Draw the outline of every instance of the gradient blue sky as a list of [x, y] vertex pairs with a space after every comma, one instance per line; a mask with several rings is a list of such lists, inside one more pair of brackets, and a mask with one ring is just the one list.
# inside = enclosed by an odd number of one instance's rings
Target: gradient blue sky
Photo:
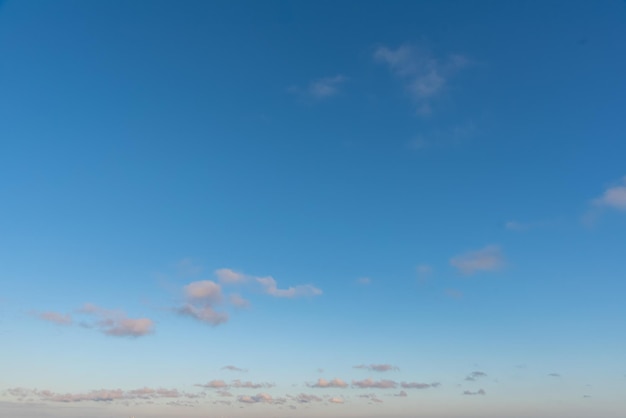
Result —
[[261, 2], [155, 1], [3, 1], [0, 9], [0, 415], [10, 417], [377, 417], [618, 418], [626, 415], [626, 45], [626, 1]]

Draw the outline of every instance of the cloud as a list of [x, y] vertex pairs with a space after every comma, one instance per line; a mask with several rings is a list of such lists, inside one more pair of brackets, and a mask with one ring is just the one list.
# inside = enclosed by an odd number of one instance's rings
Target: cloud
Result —
[[283, 398], [273, 398], [270, 394], [266, 393], [260, 393], [253, 396], [246, 395], [242, 395], [237, 398], [238, 402], [242, 403], [253, 404], [257, 403], [278, 404], [283, 404], [286, 400]]
[[104, 309], [92, 304], [86, 303], [79, 311], [80, 313], [97, 317], [95, 322], [83, 324], [88, 328], [94, 328], [98, 329], [106, 335], [122, 337], [138, 337], [150, 334], [154, 331], [154, 324], [152, 320], [147, 318], [139, 318], [135, 319], [127, 317], [123, 311], [115, 310], [110, 310]]
[[307, 394], [301, 393], [295, 396], [290, 396], [293, 400], [297, 402], [302, 404], [316, 402], [321, 402], [324, 400], [323, 399], [317, 396], [312, 394]]
[[191, 258], [187, 257], [179, 261], [176, 266], [179, 274], [183, 276], [194, 276], [200, 274], [202, 270], [202, 266], [196, 264]]
[[187, 300], [183, 305], [175, 310], [181, 315], [188, 316], [205, 323], [215, 326], [227, 322], [229, 318], [228, 313], [224, 312], [215, 311], [215, 305], [220, 303], [222, 300], [221, 286], [213, 281], [207, 280], [203, 280], [190, 283], [184, 287], [184, 293]]
[[468, 59], [461, 55], [450, 55], [443, 60], [433, 57], [428, 50], [405, 44], [395, 49], [384, 46], [378, 46], [374, 52], [374, 59], [378, 62], [386, 64], [395, 75], [403, 80], [406, 90], [416, 102], [418, 106], [417, 113], [423, 115], [429, 115], [432, 111], [432, 101], [444, 91], [450, 78], [460, 70], [466, 67], [469, 63]]
[[372, 279], [368, 277], [362, 277], [357, 279], [357, 283], [361, 285], [368, 285], [372, 283]]
[[332, 397], [328, 399], [329, 404], [330, 403], [337, 404], [342, 404], [344, 403], [344, 399], [339, 397]]
[[265, 382], [256, 383], [249, 381], [241, 381], [237, 379], [238, 380], [233, 380], [231, 383], [231, 387], [236, 388], [250, 388], [254, 389], [263, 388], [269, 388], [274, 386], [274, 384], [273, 383]]
[[476, 395], [486, 395], [486, 392], [482, 389], [477, 390], [479, 391], [474, 391], [474, 392], [467, 390], [463, 392], [463, 395], [471, 395], [469, 396]]
[[222, 370], [227, 370], [237, 372], [246, 372], [249, 370], [241, 368], [240, 368], [233, 365], [229, 365], [222, 367]]
[[471, 373], [464, 379], [467, 381], [475, 381], [479, 379], [480, 378], [485, 377], [488, 375], [487, 374], [481, 371], [475, 371]]
[[250, 302], [242, 297], [241, 295], [235, 293], [230, 295], [229, 298], [230, 303], [237, 308], [244, 309], [244, 308], [248, 308], [250, 306]]
[[353, 366], [353, 368], [364, 369], [366, 369], [371, 371], [382, 372], [393, 371], [397, 371], [400, 369], [396, 366], [394, 366], [390, 364], [372, 364], [368, 365], [362, 364], [361, 365]]
[[311, 387], [318, 388], [345, 388], [349, 385], [346, 382], [341, 379], [337, 378], [335, 378], [331, 380], [330, 381], [322, 378], [319, 378], [316, 383], [312, 384], [308, 384], [306, 385]]
[[548, 375], [548, 376], [553, 377], [560, 377], [562, 376], [558, 373], [551, 373], [549, 374]]
[[454, 126], [442, 128], [435, 128], [419, 134], [407, 143], [408, 148], [415, 151], [421, 151], [426, 149], [439, 148], [447, 148], [457, 146], [464, 143], [477, 135], [478, 130], [475, 124], [471, 121]]
[[603, 208], [616, 209], [614, 210], [626, 211], [626, 176], [622, 178], [621, 183], [612, 187], [607, 188], [604, 192], [600, 197], [593, 200], [592, 204], [598, 207]]
[[235, 284], [242, 283], [247, 281], [247, 276], [243, 274], [227, 268], [224, 268], [215, 270], [215, 274], [220, 282], [224, 284]]
[[68, 314], [63, 314], [50, 311], [45, 312], [35, 313], [34, 314], [36, 317], [42, 320], [54, 323], [61, 325], [71, 325], [73, 322], [72, 316]]
[[393, 395], [393, 396], [400, 397], [407, 397], [408, 395], [405, 391], [401, 391], [398, 393]]
[[494, 271], [500, 269], [504, 263], [504, 259], [499, 247], [494, 245], [490, 245], [478, 250], [468, 252], [454, 257], [450, 260], [450, 264], [458, 269], [462, 274], [469, 275], [482, 271]]
[[368, 388], [388, 389], [397, 387], [397, 382], [390, 380], [385, 380], [385, 379], [378, 381], [373, 380], [369, 378], [364, 380], [356, 381], [352, 380], [352, 387], [363, 389]]
[[440, 382], [435, 382], [428, 384], [429, 383], [409, 382], [401, 382], [400, 386], [405, 389], [423, 389], [436, 388], [440, 386]]
[[311, 285], [301, 285], [284, 289], [278, 289], [275, 278], [269, 277], [259, 277], [255, 279], [262, 285], [264, 293], [276, 297], [291, 298], [307, 296], [317, 296], [322, 294], [321, 290]]
[[463, 293], [460, 291], [456, 289], [454, 289], [448, 288], [450, 289], [446, 289], [444, 292], [446, 296], [452, 299], [456, 299], [458, 300], [463, 298]]
[[205, 384], [196, 384], [195, 386], [211, 389], [224, 389], [229, 387], [229, 386], [225, 381], [221, 380], [213, 380], [211, 381], [210, 381]]
[[348, 81], [348, 77], [341, 75], [336, 75], [334, 76], [321, 78], [314, 80], [304, 89], [294, 86], [289, 89], [289, 91], [298, 95], [304, 98], [309, 98], [317, 100], [327, 99], [338, 94], [341, 85]]
[[371, 394], [367, 394], [359, 395], [360, 398], [364, 398], [368, 399], [373, 402], [378, 403], [383, 403], [383, 400], [379, 399], [376, 394], [372, 393]]
[[180, 397], [194, 398], [202, 395], [190, 394], [184, 392], [180, 392], [176, 389], [154, 388], [143, 387], [138, 389], [126, 391], [119, 389], [103, 389], [82, 393], [59, 393], [48, 390], [44, 390], [17, 388], [8, 389], [7, 393], [12, 396], [21, 398], [32, 397], [42, 401], [66, 403], [91, 402], [106, 402], [136, 400], [151, 400], [165, 398], [182, 398]]

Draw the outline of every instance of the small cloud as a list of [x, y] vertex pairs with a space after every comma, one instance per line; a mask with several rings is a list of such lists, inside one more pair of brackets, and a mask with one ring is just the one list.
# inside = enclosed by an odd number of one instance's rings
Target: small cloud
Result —
[[390, 364], [372, 364], [368, 365], [362, 364], [361, 365], [353, 366], [353, 368], [362, 369], [366, 369], [370, 371], [382, 372], [393, 371], [397, 371], [400, 369], [396, 366], [394, 366]]
[[332, 397], [328, 399], [329, 404], [330, 403], [337, 404], [342, 404], [344, 403], [344, 399], [339, 397]]
[[205, 384], [196, 384], [195, 386], [211, 389], [223, 389], [229, 387], [229, 386], [225, 381], [221, 380], [212, 380]]
[[291, 397], [295, 402], [303, 404], [315, 402], [321, 402], [324, 400], [323, 399], [317, 396], [312, 394], [307, 394], [301, 393], [297, 395], [292, 397]]
[[180, 315], [189, 316], [195, 319], [208, 324], [215, 326], [228, 322], [229, 317], [228, 313], [223, 312], [214, 311], [213, 307], [207, 305], [203, 306], [198, 306], [188, 303], [177, 309], [177, 311]]
[[241, 368], [240, 368], [233, 365], [229, 365], [222, 367], [222, 370], [225, 370], [237, 372], [246, 372], [249, 370]]
[[432, 103], [434, 99], [441, 95], [447, 85], [450, 78], [458, 71], [468, 66], [469, 60], [461, 55], [450, 55], [444, 59], [435, 58], [428, 50], [405, 44], [395, 49], [384, 46], [377, 47], [374, 53], [374, 60], [387, 65], [393, 73], [403, 81], [406, 90], [417, 103], [417, 114], [428, 117], [432, 112]]
[[462, 274], [469, 275], [482, 271], [495, 271], [501, 268], [504, 263], [504, 258], [499, 247], [494, 245], [490, 245], [479, 250], [468, 252], [454, 257], [450, 260], [450, 264], [458, 269]]
[[188, 258], [184, 258], [177, 263], [176, 268], [179, 275], [184, 276], [195, 276], [201, 273], [203, 269], [202, 267], [194, 262], [192, 258], [186, 257]]
[[321, 378], [319, 378], [316, 383], [312, 384], [307, 384], [307, 386], [317, 388], [345, 388], [349, 385], [346, 382], [341, 379], [337, 378], [331, 379], [333, 380], [328, 380]]
[[387, 389], [396, 388], [398, 384], [394, 381], [390, 380], [385, 380], [385, 379], [378, 381], [373, 380], [368, 378], [363, 380], [357, 381], [352, 381], [352, 387], [363, 389], [368, 388]]
[[266, 403], [271, 404], [275, 402], [275, 401], [271, 395], [266, 393], [260, 393], [254, 396], [242, 395], [237, 398], [238, 402], [243, 403], [251, 404], [258, 403]]
[[394, 396], [399, 397], [406, 397], [408, 396], [407, 392], [406, 392], [402, 390], [402, 391], [398, 392], [400, 393], [394, 394]]
[[604, 192], [600, 197], [593, 200], [592, 204], [597, 207], [604, 208], [613, 209], [621, 211], [626, 211], [626, 176], [621, 179], [620, 184], [607, 188]]
[[109, 310], [87, 303], [77, 312], [88, 315], [95, 316], [96, 320], [92, 323], [85, 324], [86, 327], [99, 329], [103, 333], [110, 336], [127, 337], [138, 337], [150, 334], [154, 331], [154, 324], [152, 320], [147, 318], [139, 318], [135, 319], [127, 317], [123, 311], [115, 310]]
[[219, 325], [228, 321], [229, 317], [227, 313], [221, 312], [215, 310], [215, 305], [220, 303], [222, 300], [221, 286], [213, 281], [207, 280], [193, 282], [185, 286], [183, 290], [187, 300], [181, 307], [175, 309], [182, 316], [188, 316], [205, 323], [215, 326]]
[[219, 284], [209, 280], [203, 280], [190, 283], [184, 287], [184, 291], [187, 297], [192, 300], [202, 300], [212, 304], [215, 303], [220, 303], [222, 299], [221, 288]]
[[304, 89], [296, 86], [290, 88], [289, 91], [302, 97], [317, 100], [327, 99], [338, 94], [341, 85], [348, 81], [348, 78], [342, 75], [337, 75], [330, 77], [326, 77], [314, 80]]
[[479, 391], [474, 391], [474, 392], [467, 390], [463, 392], [463, 395], [471, 395], [469, 396], [478, 395], [486, 395], [486, 392], [482, 389], [477, 390]]
[[242, 308], [247, 308], [250, 306], [250, 302], [238, 294], [234, 293], [236, 294], [231, 294], [229, 298], [231, 304], [237, 308], [244, 309]]
[[427, 264], [421, 264], [416, 267], [416, 271], [418, 279], [421, 282], [425, 282], [433, 273], [433, 267]]
[[475, 371], [471, 373], [464, 379], [467, 381], [475, 381], [479, 379], [480, 378], [485, 377], [488, 375], [487, 374], [481, 371]]
[[379, 399], [376, 394], [372, 393], [368, 394], [359, 395], [360, 398], [365, 398], [375, 403], [383, 403], [383, 400]]
[[249, 381], [241, 381], [237, 379], [238, 380], [233, 380], [230, 385], [231, 387], [236, 388], [249, 388], [253, 389], [264, 388], [270, 388], [274, 386], [274, 384], [273, 383], [265, 382], [261, 382], [257, 383]]
[[372, 279], [368, 277], [362, 277], [358, 279], [357, 278], [357, 283], [361, 285], [368, 285], [372, 283]]
[[245, 282], [248, 278], [243, 274], [227, 268], [221, 268], [223, 269], [218, 269], [214, 272], [220, 282], [224, 284], [237, 284]]
[[436, 388], [440, 386], [439, 382], [428, 383], [410, 382], [402, 382], [400, 386], [405, 389], [423, 389]]
[[257, 282], [261, 284], [265, 293], [274, 297], [291, 298], [310, 296], [318, 296], [322, 294], [321, 290], [311, 285], [299, 285], [294, 287], [290, 287], [286, 289], [279, 289], [275, 279], [269, 276], [267, 277], [260, 277], [256, 278]]
[[46, 312], [34, 313], [35, 316], [40, 319], [45, 321], [50, 322], [61, 325], [71, 325], [73, 322], [71, 315], [58, 313], [56, 312], [48, 311]]
[[507, 230], [518, 231], [524, 231], [528, 229], [529, 228], [529, 224], [515, 221], [510, 221], [506, 222], [505, 227]]
[[555, 377], [560, 378], [561, 376], [560, 374], [556, 373], [551, 373], [549, 374], [548, 375], [548, 376], [553, 377]]
[[464, 296], [462, 292], [456, 289], [446, 289], [444, 292], [447, 297], [453, 299], [459, 300], [463, 298], [463, 296]]

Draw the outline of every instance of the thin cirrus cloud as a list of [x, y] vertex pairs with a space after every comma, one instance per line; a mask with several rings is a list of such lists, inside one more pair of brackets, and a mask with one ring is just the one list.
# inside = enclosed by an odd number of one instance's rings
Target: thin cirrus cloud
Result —
[[399, 369], [398, 367], [390, 364], [368, 364], [370, 365], [360, 364], [362, 365], [353, 366], [353, 368], [360, 369], [365, 369], [370, 371], [383, 372], [394, 371], [398, 371]]
[[307, 384], [307, 386], [315, 388], [344, 388], [349, 387], [347, 383], [341, 379], [337, 378], [331, 379], [333, 380], [328, 380], [321, 378], [319, 378], [316, 383], [311, 384]]
[[405, 44], [394, 49], [383, 45], [377, 47], [374, 52], [374, 60], [387, 65], [392, 72], [404, 82], [405, 88], [418, 105], [417, 113], [421, 115], [428, 115], [432, 113], [432, 101], [444, 91], [451, 77], [460, 70], [468, 66], [469, 61], [465, 56], [458, 54], [452, 54], [443, 59], [435, 58], [427, 49]]
[[342, 85], [348, 80], [348, 77], [339, 74], [334, 76], [320, 78], [312, 81], [304, 88], [294, 86], [289, 89], [289, 91], [302, 97], [317, 100], [321, 100], [330, 98], [338, 94]]
[[371, 388], [382, 389], [392, 389], [397, 387], [398, 383], [392, 380], [388, 380], [384, 379], [377, 381], [369, 378], [362, 380], [352, 381], [352, 388], [367, 389]]
[[499, 270], [504, 264], [504, 259], [500, 247], [495, 245], [490, 245], [481, 249], [467, 252], [451, 258], [450, 264], [465, 275], [470, 275], [484, 271], [486, 272]]
[[622, 211], [626, 211], [626, 175], [621, 180], [620, 184], [607, 188], [600, 197], [597, 198], [592, 201], [593, 205], [597, 207], [604, 208], [612, 209]]
[[99, 330], [106, 335], [120, 337], [138, 337], [147, 335], [154, 332], [154, 324], [152, 320], [147, 318], [128, 318], [124, 312], [119, 310], [108, 310], [89, 303], [87, 303], [77, 312], [87, 315], [95, 317], [95, 321], [82, 323], [87, 328], [94, 328]]

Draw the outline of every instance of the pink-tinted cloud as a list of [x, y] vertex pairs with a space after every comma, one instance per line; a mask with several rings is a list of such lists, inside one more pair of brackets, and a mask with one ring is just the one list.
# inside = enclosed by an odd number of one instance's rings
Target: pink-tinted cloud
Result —
[[63, 314], [50, 311], [45, 312], [35, 313], [35, 314], [39, 319], [61, 325], [71, 325], [73, 322], [72, 316], [68, 314]]
[[601, 197], [594, 199], [592, 203], [599, 207], [603, 207], [622, 211], [626, 211], [626, 176], [622, 178], [621, 184], [616, 185], [612, 187], [607, 188], [604, 192]]
[[9, 395], [21, 398], [29, 397], [41, 401], [67, 403], [90, 402], [106, 402], [136, 400], [153, 400], [167, 398], [180, 398], [184, 397], [189, 398], [197, 397], [198, 395], [180, 392], [176, 389], [154, 388], [143, 387], [138, 389], [126, 391], [119, 389], [103, 389], [80, 393], [59, 393], [48, 390], [14, 388], [7, 391]]
[[189, 303], [178, 309], [178, 313], [182, 315], [189, 316], [198, 320], [205, 323], [215, 326], [219, 325], [228, 321], [229, 317], [228, 313], [215, 311], [212, 307], [207, 305], [203, 306], [197, 306]]
[[319, 378], [316, 383], [312, 384], [307, 384], [308, 386], [316, 388], [345, 388], [349, 385], [346, 382], [341, 379], [337, 378], [331, 379], [333, 380], [328, 380], [321, 378]]
[[225, 381], [221, 380], [212, 380], [204, 384], [196, 384], [195, 386], [212, 389], [223, 389], [229, 387], [229, 386]]
[[399, 369], [398, 367], [390, 364], [372, 364], [368, 365], [363, 364], [352, 367], [356, 368], [361, 369], [366, 369], [370, 371], [383, 372], [394, 371], [398, 371]]
[[342, 404], [344, 403], [344, 399], [340, 397], [332, 397], [328, 399], [329, 404], [330, 403], [337, 404]]
[[241, 309], [247, 308], [250, 306], [250, 302], [242, 297], [241, 295], [235, 293], [230, 295], [229, 298], [230, 303], [235, 307]]
[[138, 337], [150, 334], [154, 331], [154, 324], [152, 320], [147, 318], [128, 318], [123, 311], [105, 309], [89, 303], [85, 303], [78, 313], [94, 316], [97, 319], [93, 322], [89, 322], [84, 324], [87, 328], [96, 328], [106, 335], [122, 337]]
[[450, 264], [459, 270], [462, 274], [469, 275], [483, 271], [494, 271], [500, 269], [504, 263], [504, 258], [499, 247], [494, 245], [490, 245], [479, 250], [468, 252], [454, 257], [450, 260]]
[[357, 283], [361, 285], [368, 285], [372, 283], [372, 279], [368, 277], [362, 277], [357, 279]]
[[207, 303], [212, 304], [220, 303], [222, 299], [221, 286], [213, 281], [207, 280], [203, 280], [190, 283], [184, 287], [184, 292], [188, 299], [193, 300], [201, 300]]
[[222, 366], [222, 370], [225, 370], [237, 372], [246, 372], [249, 370], [232, 365], [227, 365], [223, 367]]
[[398, 385], [396, 381], [390, 380], [384, 380], [386, 379], [376, 381], [369, 378], [362, 380], [358, 381], [352, 380], [352, 387], [357, 388], [364, 389], [368, 388], [389, 389], [396, 388]]
[[214, 326], [222, 324], [228, 321], [229, 317], [228, 313], [215, 310], [215, 305], [219, 304], [222, 300], [221, 286], [213, 281], [207, 280], [203, 280], [190, 283], [184, 287], [184, 293], [187, 300], [182, 306], [175, 309], [180, 315], [188, 316], [205, 323]]
[[275, 278], [269, 277], [259, 277], [255, 279], [262, 285], [264, 293], [275, 297], [290, 298], [309, 296], [318, 296], [322, 294], [321, 290], [311, 285], [299, 285], [294, 287], [290, 287], [286, 289], [278, 289]]
[[287, 400], [284, 398], [273, 398], [270, 394], [266, 393], [260, 393], [254, 396], [246, 395], [242, 395], [237, 398], [238, 402], [242, 403], [253, 404], [257, 403], [276, 404], [284, 404]]
[[445, 295], [449, 298], [459, 300], [463, 298], [463, 293], [460, 291], [456, 289], [453, 289], [449, 288], [444, 291]]
[[239, 272], [226, 268], [215, 270], [215, 274], [220, 282], [224, 284], [238, 284], [247, 281], [247, 276]]
[[274, 384], [269, 382], [259, 382], [243, 381], [236, 379], [231, 382], [230, 386], [234, 388], [250, 388], [254, 389], [263, 388], [269, 388], [274, 386]]

